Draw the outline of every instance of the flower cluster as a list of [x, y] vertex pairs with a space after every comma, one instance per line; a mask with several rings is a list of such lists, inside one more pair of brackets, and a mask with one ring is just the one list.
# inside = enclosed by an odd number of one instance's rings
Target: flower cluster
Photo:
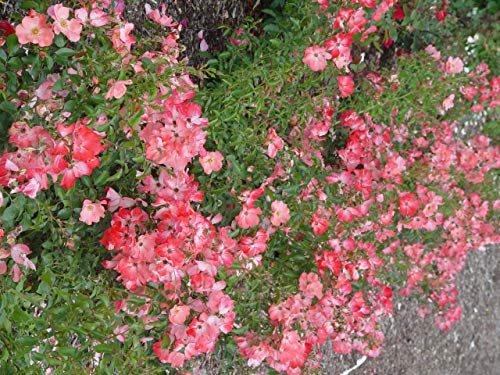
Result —
[[[0, 244], [5, 237], [7, 247], [0, 247], [0, 276], [6, 273], [8, 268], [5, 259], [10, 257], [15, 263], [12, 267], [9, 272], [12, 276], [14, 282], [18, 282], [23, 274], [20, 265], [28, 269], [36, 270], [35, 264], [27, 258], [27, 255], [31, 253], [29, 247], [24, 244], [16, 244], [15, 241], [20, 231], [16, 230], [11, 232], [6, 235], [4, 230], [0, 227]], [[0, 193], [0, 208], [3, 203], [3, 198]]]
[[[394, 121], [392, 125], [378, 124], [366, 113], [362, 116], [352, 111], [341, 114], [341, 123], [349, 132], [346, 147], [338, 152], [343, 164], [320, 181], [314, 182], [314, 197], [310, 193], [299, 196], [294, 206], [307, 206], [307, 200], [316, 199], [319, 206], [310, 219], [310, 230], [319, 237], [315, 242], [314, 256], [317, 265], [315, 273], [302, 273], [299, 280], [299, 292], [271, 306], [268, 311], [269, 320], [273, 327], [273, 335], [260, 336], [251, 332], [236, 339], [241, 354], [248, 358], [248, 366], [259, 366], [264, 360], [274, 369], [292, 374], [305, 365], [311, 350], [330, 339], [336, 352], [344, 354], [356, 349], [369, 356], [378, 355], [384, 336], [377, 326], [380, 319], [392, 313], [392, 287], [382, 280], [390, 268], [403, 264], [408, 268], [406, 286], [401, 290], [402, 294], [427, 295], [430, 307], [423, 304], [419, 310], [422, 314], [430, 312], [433, 305], [437, 311], [436, 322], [441, 329], [447, 329], [461, 316], [454, 284], [455, 277], [464, 265], [467, 252], [500, 240], [493, 224], [487, 219], [491, 210], [498, 210], [500, 201], [490, 202], [484, 200], [473, 190], [463, 190], [456, 177], [477, 185], [492, 168], [500, 167], [500, 153], [498, 147], [490, 147], [488, 138], [479, 135], [468, 145], [452, 138], [455, 123], [437, 122], [431, 125], [423, 115], [416, 128]], [[327, 194], [328, 185], [337, 186], [335, 197], [354, 204], [335, 204], [334, 197]], [[425, 241], [427, 233], [438, 236], [431, 245]], [[455, 210], [448, 209], [450, 202], [458, 202]], [[421, 176], [417, 184], [410, 183], [414, 176]], [[366, 283], [361, 291], [357, 285], [362, 281]]]
[[[332, 60], [338, 69], [346, 69], [348, 72], [348, 65], [352, 62], [351, 47], [356, 36], [361, 35], [360, 40], [363, 41], [371, 34], [377, 31], [376, 23], [392, 8], [397, 1], [393, 0], [384, 0], [378, 4], [374, 1], [354, 1], [346, 0], [341, 2], [347, 8], [342, 8], [337, 12], [330, 13], [328, 10], [330, 5], [328, 1], [317, 0], [321, 7], [321, 12], [327, 13], [327, 17], [332, 20], [332, 37], [324, 42], [324, 47], [316, 46], [308, 47], [305, 51], [305, 55], [302, 61], [308, 65], [312, 70], [317, 71], [325, 69], [328, 60]], [[339, 86], [342, 98], [349, 95], [353, 92], [344, 88], [347, 84], [349, 76], [344, 77], [338, 77], [339, 81]], [[351, 7], [356, 4], [360, 7]]]

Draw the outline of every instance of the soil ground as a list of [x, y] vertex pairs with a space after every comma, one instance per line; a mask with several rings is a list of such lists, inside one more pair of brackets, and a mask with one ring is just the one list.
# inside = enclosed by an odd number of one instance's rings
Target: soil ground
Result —
[[[458, 277], [459, 300], [462, 306], [462, 317], [449, 331], [443, 332], [434, 324], [432, 314], [423, 319], [416, 313], [416, 303], [400, 296], [395, 297], [395, 316], [387, 322], [385, 330], [386, 338], [383, 351], [378, 358], [368, 358], [362, 365], [348, 373], [352, 375], [470, 375], [500, 375], [500, 246], [489, 247], [485, 254], [475, 250], [469, 254], [467, 264]], [[362, 356], [358, 354], [341, 356], [328, 349], [322, 364], [322, 374], [327, 375], [347, 375], [347, 370], [353, 368]]]

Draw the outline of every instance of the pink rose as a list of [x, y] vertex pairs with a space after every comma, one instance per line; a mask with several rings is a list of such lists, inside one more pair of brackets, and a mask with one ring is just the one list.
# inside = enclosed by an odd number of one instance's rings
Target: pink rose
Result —
[[16, 34], [18, 38], [20, 44], [24, 44], [31, 43], [37, 44], [41, 47], [51, 46], [54, 36], [51, 26], [46, 23], [46, 18], [40, 14], [34, 13], [34, 16], [28, 16], [24, 17], [21, 24], [16, 26]]
[[452, 94], [445, 99], [444, 100], [442, 105], [443, 105], [444, 110], [448, 110], [454, 107], [454, 102], [455, 96], [456, 95]]
[[452, 57], [450, 56], [447, 61], [445, 65], [445, 71], [450, 74], [454, 74], [461, 73], [463, 70], [464, 65], [463, 64], [462, 60], [458, 57]]
[[113, 84], [111, 86], [104, 98], [108, 100], [112, 98], [118, 99], [124, 96], [125, 95], [127, 90], [126, 85], [129, 85], [133, 83], [132, 80], [120, 80], [122, 81], [117, 81]]
[[314, 71], [319, 71], [325, 69], [327, 62], [326, 60], [332, 58], [332, 55], [325, 50], [327, 49], [317, 46], [313, 46], [307, 48], [305, 52], [305, 57], [301, 60], [307, 65]]
[[216, 151], [217, 152], [209, 152], [207, 153], [199, 159], [201, 165], [203, 169], [206, 174], [211, 174], [212, 172], [220, 170], [222, 167], [222, 162], [224, 158], [220, 152]]
[[258, 224], [260, 220], [258, 214], [259, 216], [262, 212], [260, 208], [247, 207], [249, 206], [245, 205], [244, 205], [242, 210], [236, 218], [237, 224], [242, 228], [246, 229], [254, 226]]
[[274, 201], [271, 205], [272, 212], [271, 223], [276, 226], [278, 226], [287, 222], [290, 220], [290, 212], [287, 206], [284, 202], [280, 201]]
[[49, 8], [48, 12], [50, 16], [54, 19], [54, 32], [57, 34], [63, 33], [69, 40], [73, 42], [77, 42], [80, 38], [80, 34], [82, 30], [82, 25], [80, 21], [75, 18], [68, 20], [70, 13], [70, 8], [65, 7], [60, 4], [57, 4]]
[[105, 217], [105, 212], [104, 208], [101, 203], [94, 203], [87, 199], [83, 203], [82, 209], [81, 211], [79, 220], [89, 225], [99, 222], [101, 218]]
[[268, 153], [269, 157], [274, 158], [279, 150], [282, 150], [284, 146], [284, 142], [282, 138], [277, 134], [275, 129], [273, 128], [271, 129], [270, 129], [266, 138], [267, 138], [266, 144], [268, 148]]
[[95, 27], [100, 27], [106, 25], [108, 21], [108, 17], [105, 12], [100, 9], [96, 8], [97, 9], [94, 9], [90, 12], [89, 21], [90, 24]]
[[184, 305], [176, 305], [170, 310], [169, 315], [169, 320], [174, 324], [183, 324], [189, 316], [190, 314], [190, 309], [188, 306]]
[[340, 96], [344, 98], [350, 95], [354, 92], [354, 84], [353, 79], [349, 76], [338, 76], [337, 79], [339, 87], [340, 92]]

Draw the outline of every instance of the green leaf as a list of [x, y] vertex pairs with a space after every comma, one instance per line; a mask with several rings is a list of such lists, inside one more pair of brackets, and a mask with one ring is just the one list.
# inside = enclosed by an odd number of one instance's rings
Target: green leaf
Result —
[[290, 17], [290, 20], [296, 27], [300, 27], [300, 23], [299, 20], [295, 19], [297, 18]]
[[136, 163], [141, 164], [139, 163], [143, 163], [147, 160], [146, 159], [144, 155], [140, 155], [142, 156], [133, 157], [132, 160], [133, 161]]
[[46, 359], [46, 355], [41, 353], [35, 352], [33, 351], [31, 354], [32, 359], [38, 361], [42, 361]]
[[50, 365], [54, 366], [58, 366], [62, 365], [63, 362], [58, 359], [49, 356], [48, 358], [46, 355], [45, 359], [48, 363]]
[[6, 62], [7, 60], [7, 55], [4, 49], [2, 48], [0, 48], [0, 59], [2, 62]]
[[143, 66], [144, 69], [150, 71], [148, 70], [153, 70], [153, 72], [155, 68], [153, 63], [151, 59], [147, 58], [143, 58], [141, 59]]
[[41, 2], [31, 1], [24, 1], [18, 6], [22, 9], [26, 10], [30, 10], [32, 9], [38, 12], [41, 12], [40, 3]]
[[41, 277], [41, 280], [45, 282], [50, 286], [52, 286], [55, 279], [55, 275], [49, 270], [48, 270], [44, 272]]
[[11, 314], [13, 322], [24, 323], [32, 320], [32, 317], [30, 316], [18, 306], [16, 305], [12, 314]]
[[89, 100], [90, 104], [94, 104], [95, 105], [100, 104], [104, 104], [106, 101], [102, 95], [93, 95]]
[[232, 334], [239, 335], [245, 334], [248, 331], [249, 327], [247, 324], [246, 326], [240, 327], [242, 328], [234, 329], [232, 330]]
[[270, 15], [274, 18], [278, 18], [275, 12], [271, 9], [263, 9], [262, 12], [263, 13]]
[[82, 294], [78, 294], [75, 299], [75, 301], [73, 305], [75, 307], [84, 308], [82, 309], [87, 309], [89, 308], [91, 303], [90, 299], [86, 296]]
[[68, 327], [70, 330], [80, 334], [84, 336], [86, 336], [88, 333], [88, 331], [81, 328], [73, 325]]
[[106, 183], [118, 181], [122, 176], [123, 174], [123, 169], [120, 168], [117, 173], [116, 173], [112, 176], [108, 178], [107, 177]]
[[263, 27], [264, 30], [270, 34], [275, 34], [279, 32], [280, 30], [280, 29], [277, 25], [273, 24], [268, 24]]
[[8, 334], [10, 334], [12, 331], [12, 325], [9, 319], [5, 318], [3, 321], [3, 327]]
[[97, 114], [97, 110], [91, 106], [86, 104], [82, 106], [83, 109], [87, 115], [88, 116], [96, 116]]
[[34, 337], [28, 336], [24, 336], [17, 339], [16, 338], [16, 342], [23, 346], [28, 347], [32, 347], [39, 343], [39, 339]]
[[168, 349], [170, 347], [171, 341], [169, 336], [167, 335], [165, 335], [162, 340], [161, 344], [161, 348], [164, 349]]
[[74, 112], [77, 107], [77, 102], [74, 100], [68, 100], [65, 104], [63, 108], [65, 111]]
[[37, 293], [41, 295], [45, 295], [50, 293], [51, 289], [51, 288], [47, 282], [41, 281], [37, 289]]
[[68, 57], [72, 56], [76, 54], [76, 51], [72, 49], [64, 47], [65, 48], [61, 48], [57, 51], [54, 53], [58, 56]]
[[52, 70], [54, 63], [54, 61], [52, 57], [48, 55], [45, 57], [47, 68], [48, 70]]
[[83, 182], [84, 185], [89, 188], [93, 186], [93, 182], [91, 178], [90, 177], [85, 175], [80, 178], [80, 181]]
[[106, 181], [109, 176], [109, 172], [107, 170], [103, 170], [105, 171], [102, 171], [95, 181], [95, 185], [98, 186], [104, 186], [108, 183]]
[[95, 346], [94, 345], [93, 350], [99, 353], [113, 353], [114, 351], [114, 349], [112, 345], [108, 344], [99, 344]]
[[15, 221], [23, 211], [23, 207], [25, 203], [26, 199], [23, 195], [17, 195], [11, 202], [11, 204], [6, 208], [1, 216], [4, 226], [12, 227], [16, 224]]
[[57, 351], [59, 354], [65, 357], [70, 357], [74, 358], [76, 357], [78, 352], [76, 348], [67, 346], [63, 346], [58, 348]]
[[6, 74], [8, 78], [7, 82], [7, 86], [8, 90], [14, 93], [18, 91], [18, 78], [15, 74], [15, 73], [11, 71], [7, 71]]
[[12, 56], [16, 54], [16, 53], [20, 48], [19, 42], [17, 37], [16, 34], [10, 34], [6, 39], [6, 44], [9, 52], [9, 56]]
[[70, 299], [71, 295], [65, 290], [59, 288], [55, 288], [54, 290], [57, 295], [66, 300], [69, 299]]
[[18, 57], [12, 57], [7, 63], [8, 67], [15, 71], [19, 70], [23, 68], [23, 64], [21, 59]]
[[59, 317], [57, 318], [65, 317], [67, 316], [70, 309], [70, 306], [66, 305], [65, 306], [59, 307], [53, 310], [53, 314], [57, 316]]
[[15, 115], [17, 111], [16, 107], [12, 102], [8, 101], [3, 101], [5, 102], [0, 103], [0, 111], [5, 112], [10, 114]]
[[142, 306], [147, 302], [144, 299], [133, 297], [127, 299], [127, 302], [129, 302], [137, 306]]
[[105, 122], [105, 123], [100, 125], [97, 127], [97, 131], [102, 132], [103, 132], [107, 133], [109, 128], [111, 125], [111, 123], [109, 122]]
[[64, 76], [57, 80], [51, 88], [54, 91], [58, 91], [62, 90], [66, 81], [66, 77]]
[[46, 241], [42, 243], [42, 247], [45, 249], [49, 250], [54, 248], [54, 244], [50, 241]]
[[93, 330], [90, 332], [90, 336], [91, 335], [100, 340], [104, 340], [108, 337], [106, 335], [98, 331]]

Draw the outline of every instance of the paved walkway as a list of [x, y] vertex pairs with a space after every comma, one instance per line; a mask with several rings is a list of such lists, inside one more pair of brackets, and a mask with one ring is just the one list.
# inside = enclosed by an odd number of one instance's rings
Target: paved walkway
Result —
[[459, 299], [463, 309], [461, 319], [447, 332], [440, 331], [434, 324], [432, 315], [422, 319], [415, 312], [415, 303], [398, 297], [395, 301], [395, 316], [388, 324], [384, 349], [378, 358], [368, 358], [359, 367], [352, 369], [362, 357], [358, 354], [346, 356], [340, 356], [329, 353], [323, 364], [323, 375], [370, 375], [500, 375], [500, 246], [491, 247], [484, 253], [474, 251], [469, 254], [468, 263], [458, 277]]

